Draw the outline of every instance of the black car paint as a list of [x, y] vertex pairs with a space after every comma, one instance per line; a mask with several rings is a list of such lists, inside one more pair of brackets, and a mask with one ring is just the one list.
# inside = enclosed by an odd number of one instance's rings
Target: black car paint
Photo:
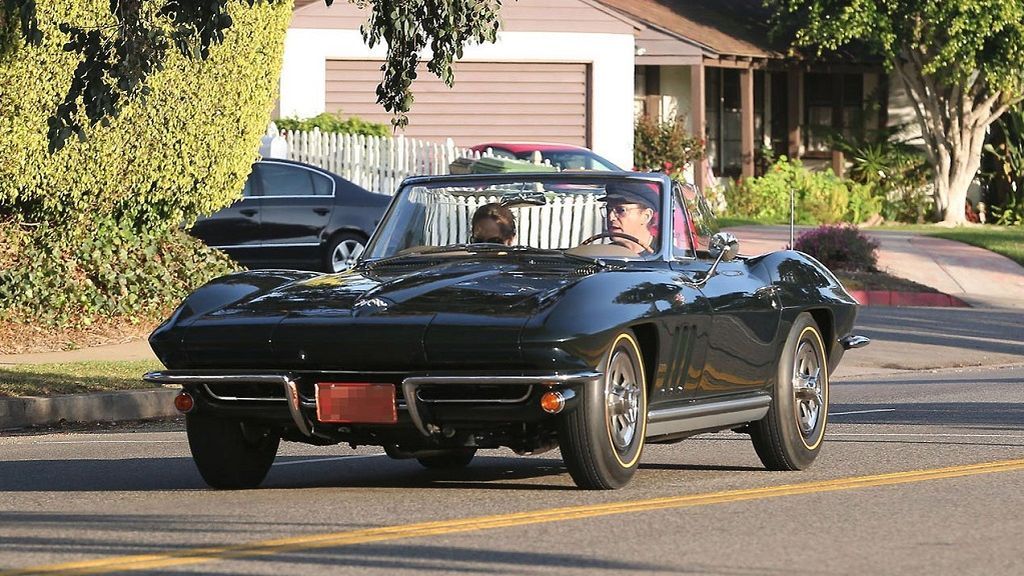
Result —
[[[375, 228], [391, 198], [368, 191], [331, 172], [304, 163], [280, 159], [268, 159], [256, 162], [247, 181], [243, 197], [227, 207], [207, 217], [198, 219], [189, 232], [209, 245], [224, 251], [241, 264], [251, 268], [282, 268], [312, 270], [325, 270], [328, 248], [332, 237], [345, 232], [356, 234], [365, 241]], [[330, 182], [332, 192], [328, 195], [283, 196], [275, 194], [263, 184], [263, 173], [269, 166], [299, 174], [311, 173]]]
[[[629, 328], [640, 342], [648, 384], [650, 409], [692, 405], [716, 399], [770, 393], [781, 347], [791, 325], [802, 311], [813, 313], [825, 336], [831, 371], [843, 354], [837, 340], [851, 332], [857, 304], [824, 266], [800, 252], [783, 251], [721, 263], [711, 278], [712, 258], [705, 252], [694, 258], [649, 261], [625, 260], [590, 264], [559, 254], [468, 249], [456, 254], [411, 256], [390, 261], [364, 262], [351, 271], [330, 276], [281, 271], [255, 271], [228, 276], [199, 289], [149, 339], [160, 360], [170, 369], [286, 371], [298, 377], [308, 398], [316, 381], [388, 382], [399, 384], [405, 376], [426, 374], [503, 375], [536, 375], [596, 370], [614, 337]], [[527, 450], [543, 445], [554, 418], [537, 408], [538, 389], [526, 402], [514, 405], [430, 406], [429, 417], [464, 427], [465, 432], [451, 438], [423, 438], [402, 409], [396, 426], [325, 426], [315, 438], [303, 437], [290, 428], [287, 410], [260, 406], [242, 407], [217, 401], [196, 386], [186, 386], [197, 398], [198, 410], [275, 422], [286, 437], [307, 442], [395, 443], [408, 447], [440, 445], [515, 446]]]

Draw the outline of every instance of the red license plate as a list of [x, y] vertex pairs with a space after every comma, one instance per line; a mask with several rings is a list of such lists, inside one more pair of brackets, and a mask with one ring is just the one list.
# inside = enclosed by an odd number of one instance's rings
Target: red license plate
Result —
[[325, 382], [316, 384], [316, 395], [317, 417], [320, 422], [392, 424], [397, 423], [396, 396], [395, 386], [391, 384], [361, 383], [336, 383]]

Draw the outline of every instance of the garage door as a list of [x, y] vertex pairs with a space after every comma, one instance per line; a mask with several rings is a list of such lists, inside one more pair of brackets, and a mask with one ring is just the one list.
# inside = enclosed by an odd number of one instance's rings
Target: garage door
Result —
[[[463, 62], [455, 65], [455, 83], [452, 89], [423, 68], [413, 86], [415, 99], [405, 136], [437, 141], [452, 137], [458, 145], [467, 146], [490, 140], [535, 140], [561, 142], [588, 146], [588, 65], [572, 63], [497, 63]], [[382, 76], [379, 61], [353, 60], [328, 60], [326, 66], [326, 109], [378, 122], [389, 123], [391, 118], [376, 101], [376, 87]]]

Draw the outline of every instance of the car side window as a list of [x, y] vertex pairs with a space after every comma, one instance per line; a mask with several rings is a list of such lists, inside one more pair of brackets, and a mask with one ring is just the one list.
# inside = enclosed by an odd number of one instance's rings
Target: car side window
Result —
[[315, 195], [320, 196], [331, 196], [334, 191], [334, 184], [332, 180], [322, 174], [314, 172], [309, 172], [311, 176]]
[[258, 168], [260, 174], [264, 196], [311, 196], [315, 195], [314, 183], [312, 177], [314, 173], [303, 168], [271, 163], [261, 163]]
[[688, 217], [687, 213], [684, 209], [680, 195], [677, 189], [677, 193], [672, 195], [672, 244], [673, 258], [694, 258], [692, 235], [692, 223]]
[[245, 182], [242, 194], [243, 198], [249, 198], [254, 197], [258, 195], [257, 188], [255, 184], [256, 173], [254, 170], [247, 178]]
[[675, 197], [680, 197], [684, 203], [692, 232], [694, 247], [698, 252], [707, 251], [712, 236], [718, 232], [718, 224], [711, 210], [703, 196], [692, 184], [677, 184], [673, 187], [676, 191]]

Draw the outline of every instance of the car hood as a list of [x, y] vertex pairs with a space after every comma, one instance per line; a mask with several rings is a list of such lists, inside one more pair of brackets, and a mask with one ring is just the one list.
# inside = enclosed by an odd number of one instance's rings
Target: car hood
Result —
[[[519, 339], [522, 328], [532, 315], [553, 301], [554, 296], [594, 270], [561, 259], [556, 267], [530, 258], [452, 259], [448, 261], [356, 270], [296, 281], [212, 312], [189, 328], [191, 343], [202, 342], [203, 327], [243, 318], [264, 318], [275, 324], [269, 336], [269, 354], [280, 367], [361, 370], [411, 370], [425, 367], [463, 369], [476, 365], [493, 369], [511, 366], [519, 361]], [[189, 347], [194, 359], [200, 351], [195, 345]]]

